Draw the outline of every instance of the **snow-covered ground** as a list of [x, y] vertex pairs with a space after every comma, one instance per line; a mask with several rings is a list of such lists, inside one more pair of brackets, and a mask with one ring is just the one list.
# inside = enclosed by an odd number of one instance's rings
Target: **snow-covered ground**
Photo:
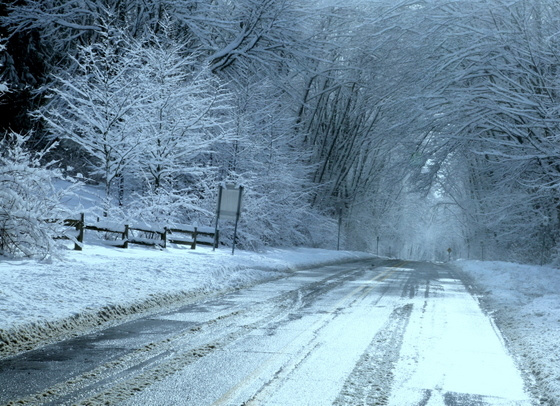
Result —
[[170, 306], [179, 306], [200, 297], [221, 291], [234, 289], [281, 276], [291, 270], [344, 260], [369, 257], [362, 253], [314, 249], [270, 250], [265, 253], [255, 253], [238, 250], [232, 257], [231, 250], [199, 247], [195, 250], [184, 248], [169, 248], [165, 250], [150, 249], [134, 246], [126, 250], [89, 244], [81, 252], [67, 251], [63, 258], [46, 263], [29, 260], [0, 260], [0, 357], [33, 348], [39, 344], [96, 329], [103, 325]]
[[[215, 250], [199, 246], [195, 251], [185, 248], [169, 248], [162, 251], [137, 247], [126, 250], [96, 245], [87, 245], [83, 252], [68, 251], [62, 259], [45, 263], [29, 260], [0, 260], [0, 357], [31, 348], [43, 343], [92, 330], [128, 318], [157, 311], [165, 307], [179, 306], [195, 299], [282, 276], [295, 269], [346, 260], [371, 257], [363, 253], [314, 249], [272, 249], [265, 253], [254, 253], [238, 250], [234, 256], [226, 249]], [[518, 364], [527, 377], [534, 377], [539, 389], [531, 388], [542, 400], [542, 404], [558, 405], [560, 397], [560, 269], [499, 262], [455, 261], [456, 265], [472, 279], [473, 292], [480, 295], [481, 306], [494, 318]]]
[[505, 339], [509, 348], [521, 369], [538, 387], [529, 388], [543, 405], [560, 405], [560, 270], [555, 268], [514, 264], [501, 262], [457, 261], [456, 264], [472, 278], [473, 284], [481, 294], [481, 306], [490, 313]]

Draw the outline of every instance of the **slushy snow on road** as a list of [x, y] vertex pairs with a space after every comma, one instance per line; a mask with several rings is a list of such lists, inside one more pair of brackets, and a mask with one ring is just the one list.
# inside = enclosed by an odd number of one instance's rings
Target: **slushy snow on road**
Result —
[[[81, 252], [68, 251], [62, 260], [53, 260], [47, 263], [30, 260], [1, 260], [0, 268], [0, 356], [3, 357], [73, 335], [80, 334], [136, 317], [174, 307], [220, 292], [236, 289], [284, 276], [297, 269], [323, 264], [372, 257], [363, 253], [314, 249], [278, 249], [260, 253], [237, 251], [235, 257], [227, 250], [169, 248], [163, 251], [134, 247], [127, 250], [90, 245]], [[556, 405], [560, 396], [560, 274], [556, 268], [513, 264], [502, 262], [456, 261], [455, 265], [463, 271], [470, 282], [468, 287], [501, 331], [506, 345], [523, 374], [528, 388], [543, 404]]]
[[316, 266], [322, 264], [371, 257], [364, 253], [315, 249], [269, 250], [264, 254], [239, 250], [233, 257], [230, 250], [199, 247], [195, 250], [179, 248], [169, 248], [163, 251], [134, 247], [126, 250], [93, 245], [87, 245], [82, 252], [68, 251], [63, 260], [53, 260], [49, 263], [43, 263], [32, 260], [0, 260], [0, 357], [33, 348], [42, 343], [93, 330], [105, 325], [169, 307], [175, 307], [217, 292], [236, 289], [279, 277], [297, 268]]

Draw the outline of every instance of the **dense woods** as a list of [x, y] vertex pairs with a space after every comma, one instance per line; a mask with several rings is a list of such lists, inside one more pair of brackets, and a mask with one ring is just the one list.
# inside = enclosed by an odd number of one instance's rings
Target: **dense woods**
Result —
[[[4, 236], [25, 207], [8, 182], [27, 183], [23, 176], [13, 176], [14, 154], [10, 145], [27, 148], [28, 177], [75, 177], [98, 189], [104, 203], [93, 209], [98, 216], [141, 219], [145, 221], [212, 224], [219, 182], [242, 183], [246, 189], [239, 244], [254, 250], [270, 245], [310, 245], [334, 248], [340, 223], [344, 247], [415, 259], [448, 259], [448, 247], [455, 257], [549, 262], [557, 259], [560, 200], [560, 70], [560, 4], [550, 0], [388, 1], [310, 2], [267, 0], [214, 1], [192, 0], [21, 0], [0, 6], [2, 28], [0, 124], [4, 140], [0, 174], [0, 233]], [[0, 237], [0, 251], [13, 254], [19, 251], [7, 237]]]

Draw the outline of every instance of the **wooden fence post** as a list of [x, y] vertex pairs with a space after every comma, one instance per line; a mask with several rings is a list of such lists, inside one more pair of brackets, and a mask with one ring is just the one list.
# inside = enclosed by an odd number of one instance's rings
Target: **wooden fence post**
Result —
[[220, 229], [216, 228], [214, 236], [214, 249], [218, 248], [219, 240], [219, 230]]
[[197, 241], [197, 235], [198, 233], [196, 225], [194, 228], [194, 231], [192, 235], [193, 241], [191, 245], [191, 249], [196, 249]]
[[80, 216], [80, 220], [79, 220], [76, 225], [76, 229], [78, 232], [77, 240], [79, 242], [75, 244], [74, 250], [82, 251], [83, 247], [84, 236], [85, 220], [85, 214], [81, 212]]
[[122, 239], [124, 240], [123, 245], [122, 247], [126, 249], [127, 248], [128, 248], [129, 230], [129, 226], [127, 223], [125, 226], [124, 234], [123, 232]]

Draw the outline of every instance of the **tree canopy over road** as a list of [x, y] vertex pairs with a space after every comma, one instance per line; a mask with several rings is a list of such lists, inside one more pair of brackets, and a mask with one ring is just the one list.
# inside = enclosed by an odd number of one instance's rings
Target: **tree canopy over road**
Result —
[[104, 185], [104, 214], [143, 217], [147, 222], [169, 217], [178, 222], [210, 223], [219, 181], [237, 182], [247, 187], [240, 243], [247, 247], [308, 244], [335, 246], [337, 220], [341, 219], [345, 248], [375, 251], [380, 243], [380, 254], [423, 259], [447, 259], [450, 246], [454, 255], [535, 262], [556, 260], [559, 243], [560, 123], [560, 4], [550, 0], [446, 0], [350, 1], [334, 5], [326, 1], [265, 0], [213, 1], [187, 0], [22, 0], [0, 6], [1, 33], [7, 48], [0, 53], [2, 81], [9, 89], [0, 95], [0, 132], [29, 134], [28, 148], [39, 152], [57, 142], [46, 156], [56, 160], [71, 175], [81, 174], [91, 182]]

